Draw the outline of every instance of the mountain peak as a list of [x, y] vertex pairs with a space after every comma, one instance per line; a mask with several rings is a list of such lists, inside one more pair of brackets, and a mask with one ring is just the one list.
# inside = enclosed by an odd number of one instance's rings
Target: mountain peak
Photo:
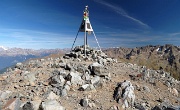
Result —
[[8, 50], [8, 48], [3, 46], [0, 46], [0, 50]]

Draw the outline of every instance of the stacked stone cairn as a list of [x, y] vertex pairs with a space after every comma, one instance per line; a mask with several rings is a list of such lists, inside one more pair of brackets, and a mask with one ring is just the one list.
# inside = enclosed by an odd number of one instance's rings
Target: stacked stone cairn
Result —
[[[59, 98], [67, 96], [69, 91], [77, 90], [82, 91], [95, 91], [97, 88], [102, 87], [104, 82], [111, 80], [111, 76], [106, 65], [112, 65], [118, 61], [116, 59], [108, 58], [106, 54], [101, 51], [97, 50], [87, 47], [86, 54], [86, 58], [84, 55], [84, 46], [76, 46], [71, 52], [67, 53], [63, 56], [58, 58], [52, 58], [32, 60], [22, 63], [17, 63], [14, 68], [10, 68], [0, 76], [0, 82], [1, 80], [0, 87], [1, 85], [0, 94], [0, 109], [7, 110], [66, 110], [61, 104]], [[87, 100], [80, 100], [82, 106], [87, 106], [87, 103], [83, 102]]]

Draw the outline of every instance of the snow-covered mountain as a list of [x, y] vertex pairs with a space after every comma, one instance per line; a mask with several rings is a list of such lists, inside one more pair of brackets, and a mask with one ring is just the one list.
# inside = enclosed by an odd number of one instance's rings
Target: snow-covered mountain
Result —
[[5, 51], [9, 49], [3, 46], [0, 46], [0, 51]]
[[30, 49], [14, 48], [7, 48], [3, 46], [0, 46], [0, 70], [4, 68], [8, 67], [17, 63], [18, 62], [22, 62], [27, 60], [31, 58], [35, 58], [47, 56], [51, 54], [64, 53], [68, 51], [68, 49], [42, 49], [36, 50]]

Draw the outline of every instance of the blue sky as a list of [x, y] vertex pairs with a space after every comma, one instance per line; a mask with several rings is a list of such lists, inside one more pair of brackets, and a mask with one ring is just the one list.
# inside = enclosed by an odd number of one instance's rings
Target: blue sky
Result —
[[[82, 18], [84, 8], [87, 4], [89, 6], [90, 16], [90, 21], [101, 47], [135, 47], [149, 45], [156, 45], [173, 44], [179, 46], [180, 44], [180, 0], [0, 0], [0, 46], [11, 47], [30, 48], [34, 49], [49, 48], [71, 48], [73, 42], [79, 28]], [[88, 44], [93, 47], [97, 47], [95, 39], [93, 35], [88, 35]], [[77, 39], [76, 45], [83, 45], [83, 37], [84, 33], [80, 33]]]

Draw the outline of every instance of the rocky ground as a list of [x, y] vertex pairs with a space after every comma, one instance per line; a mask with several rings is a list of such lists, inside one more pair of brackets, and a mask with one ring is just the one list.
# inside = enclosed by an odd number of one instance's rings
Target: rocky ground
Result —
[[180, 47], [168, 44], [164, 45], [154, 45], [156, 46], [150, 45], [142, 47], [130, 48], [121, 48], [123, 47], [117, 48], [113, 48], [105, 49], [104, 51], [109, 57], [113, 57], [119, 59], [119, 60], [135, 64], [142, 65], [142, 66], [144, 65], [149, 68], [151, 68], [155, 70], [162, 69], [165, 71], [170, 72], [172, 77], [173, 76], [176, 79], [180, 80]]
[[[138, 66], [135, 64], [119, 62], [115, 59], [109, 58], [105, 53], [92, 49], [88, 47], [87, 52], [87, 56], [85, 59], [83, 52], [83, 46], [79, 47], [75, 47], [73, 51], [62, 56], [51, 57], [47, 57], [43, 59], [31, 60], [27, 62], [23, 63], [17, 63], [15, 68], [9, 69], [5, 73], [0, 76], [0, 108], [3, 110], [71, 110], [122, 110], [124, 109], [121, 103], [116, 101], [113, 96], [117, 94], [115, 91], [117, 86], [120, 82], [124, 82], [124, 80], [130, 81], [134, 89], [135, 99], [135, 103], [131, 109], [138, 110], [147, 110], [145, 109], [160, 110], [167, 109], [176, 110], [180, 109], [180, 95], [177, 94], [180, 92], [180, 82], [171, 77], [169, 73], [165, 72], [162, 70], [154, 70], [148, 69], [144, 66]], [[123, 97], [118, 98], [122, 99]]]

